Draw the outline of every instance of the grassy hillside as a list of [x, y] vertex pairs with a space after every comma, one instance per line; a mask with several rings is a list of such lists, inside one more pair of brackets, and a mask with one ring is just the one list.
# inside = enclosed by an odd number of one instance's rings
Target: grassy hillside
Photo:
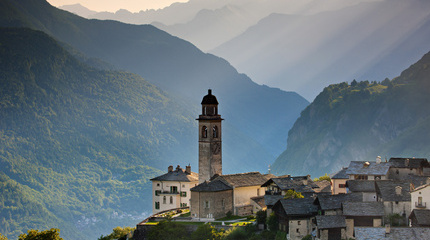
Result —
[[0, 135], [0, 222], [0, 232], [14, 240], [19, 233], [31, 228], [59, 227], [65, 239], [94, 239], [118, 225], [133, 225], [145, 216], [151, 208], [149, 179], [161, 173], [160, 169], [173, 163], [163, 152], [174, 152], [180, 156], [191, 155], [196, 147], [182, 144], [193, 140], [195, 120], [192, 113], [170, 97], [137, 75], [124, 72], [104, 71], [89, 67], [74, 58], [46, 34], [28, 29], [4, 29], [0, 30]]
[[383, 157], [430, 157], [430, 151], [428, 147], [430, 143], [430, 109], [426, 106], [430, 101], [430, 54], [428, 53], [419, 61], [406, 70], [398, 77], [391, 81], [387, 79], [380, 83], [363, 81], [358, 83], [354, 81], [350, 84], [344, 83], [331, 85], [318, 95], [312, 104], [305, 109], [290, 131], [287, 148], [277, 159], [273, 167], [280, 173], [305, 174], [320, 175], [333, 172], [348, 164], [352, 160], [371, 161], [379, 155]]

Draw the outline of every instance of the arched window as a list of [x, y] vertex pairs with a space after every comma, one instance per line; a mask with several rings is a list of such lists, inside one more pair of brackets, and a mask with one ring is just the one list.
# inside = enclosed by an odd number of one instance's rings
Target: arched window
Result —
[[173, 198], [174, 197], [170, 196], [170, 204], [173, 204]]
[[207, 132], [207, 128], [208, 127], [204, 126], [202, 128], [202, 138], [207, 138], [207, 134], [208, 130]]
[[163, 204], [166, 204], [166, 196], [163, 196]]
[[213, 126], [213, 138], [218, 138], [218, 130], [217, 126]]

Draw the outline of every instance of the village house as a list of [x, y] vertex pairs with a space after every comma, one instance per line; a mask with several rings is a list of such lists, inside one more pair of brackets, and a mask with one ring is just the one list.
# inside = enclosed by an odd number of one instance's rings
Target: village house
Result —
[[390, 158], [389, 163], [390, 163], [389, 178], [395, 180], [403, 180], [409, 176], [407, 175], [424, 176], [429, 176], [430, 172], [430, 164], [426, 158]]
[[385, 180], [381, 180], [375, 182], [377, 196], [377, 201], [383, 203], [384, 207], [384, 213], [386, 217], [393, 214], [398, 214], [403, 217], [403, 223], [405, 226], [408, 222], [408, 217], [411, 211], [411, 203], [410, 184], [406, 182], [401, 181]]
[[347, 225], [346, 229], [348, 238], [352, 238], [354, 235], [354, 227], [378, 227], [382, 226], [384, 214], [384, 207], [382, 203], [378, 202], [344, 202], [342, 205], [342, 210], [343, 214], [346, 218], [346, 225]]
[[327, 194], [331, 193], [330, 184], [331, 183], [327, 181], [315, 182], [311, 179], [309, 175], [305, 176], [292, 177], [288, 175], [287, 177], [272, 178], [267, 181], [260, 186], [267, 188], [266, 195], [280, 195], [284, 196], [288, 190], [293, 190], [300, 193], [305, 197], [310, 197], [316, 194], [322, 192]]
[[411, 196], [411, 211], [415, 209], [430, 209], [430, 184], [426, 184], [424, 185], [416, 188], [410, 192]]
[[351, 194], [347, 194], [329, 195], [318, 195], [313, 203], [318, 206], [319, 214], [324, 215], [343, 215], [342, 208], [342, 204], [345, 202], [361, 202], [362, 200], [362, 194], [360, 193], [355, 193]]
[[347, 168], [342, 168], [342, 169], [331, 177], [331, 183], [332, 181], [331, 187], [332, 193], [333, 195], [338, 194], [343, 194], [347, 193], [346, 190], [346, 181], [349, 180], [349, 176], [346, 174]]
[[410, 221], [410, 226], [415, 227], [430, 227], [430, 209], [414, 209], [411, 213], [409, 217]]
[[362, 201], [365, 202], [377, 201], [375, 183], [374, 181], [351, 180], [350, 180], [349, 179], [346, 183], [347, 193], [361, 193], [362, 197]]
[[279, 230], [286, 232], [290, 240], [300, 240], [305, 236], [311, 234], [316, 228], [315, 221], [315, 217], [318, 211], [318, 207], [313, 204], [315, 198], [310, 197], [306, 198], [284, 199], [277, 201], [273, 207], [273, 211], [277, 217], [279, 225]]
[[316, 237], [320, 240], [336, 240], [347, 239], [346, 232], [346, 220], [345, 216], [339, 215], [318, 215], [317, 217], [316, 215], [317, 231], [317, 235]]
[[198, 184], [198, 174], [191, 171], [191, 167], [187, 165], [184, 171], [178, 164], [177, 169], [173, 170], [173, 166], [169, 166], [167, 173], [151, 179], [152, 185], [153, 213], [155, 213], [171, 209], [189, 206], [190, 204], [190, 198], [191, 194], [190, 189]]
[[390, 163], [386, 162], [381, 162], [380, 156], [376, 162], [358, 161], [351, 161], [346, 172], [346, 173], [349, 177], [350, 180], [384, 180], [388, 179], [388, 172], [390, 167]]

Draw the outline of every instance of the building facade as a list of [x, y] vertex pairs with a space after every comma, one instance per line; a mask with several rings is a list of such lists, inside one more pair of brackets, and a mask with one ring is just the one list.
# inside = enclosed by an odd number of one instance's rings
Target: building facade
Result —
[[182, 207], [186, 207], [190, 205], [191, 192], [190, 189], [198, 184], [198, 174], [191, 171], [191, 167], [187, 166], [185, 170], [184, 170], [178, 165], [174, 171], [173, 166], [169, 166], [167, 173], [152, 179], [152, 196], [153, 202], [152, 206], [154, 214], [163, 211]]

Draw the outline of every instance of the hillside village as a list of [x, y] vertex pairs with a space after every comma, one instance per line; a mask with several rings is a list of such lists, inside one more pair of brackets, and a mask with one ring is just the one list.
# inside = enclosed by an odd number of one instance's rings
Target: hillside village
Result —
[[[221, 116], [218, 112], [218, 101], [210, 89], [202, 101], [202, 113], [199, 117], [199, 166], [198, 173], [192, 172], [190, 165], [184, 168], [169, 166], [166, 173], [152, 179], [152, 207], [154, 215], [138, 224], [133, 239], [145, 239], [152, 225], [146, 224], [150, 221], [161, 221], [164, 213], [171, 211], [181, 212], [185, 210], [190, 210], [189, 217], [182, 220], [193, 222], [211, 222], [230, 215], [243, 216], [255, 215], [260, 211], [265, 211], [268, 216], [276, 216], [279, 229], [285, 233], [288, 239], [301, 239], [305, 237], [311, 239], [427, 239], [430, 234], [430, 164], [426, 158], [392, 158], [383, 160], [378, 156], [375, 161], [352, 161], [349, 165], [331, 176], [331, 180], [312, 180], [311, 176], [278, 176], [256, 172], [252, 172], [222, 175], [222, 145]], [[288, 197], [292, 192], [299, 193], [300, 198]]]

